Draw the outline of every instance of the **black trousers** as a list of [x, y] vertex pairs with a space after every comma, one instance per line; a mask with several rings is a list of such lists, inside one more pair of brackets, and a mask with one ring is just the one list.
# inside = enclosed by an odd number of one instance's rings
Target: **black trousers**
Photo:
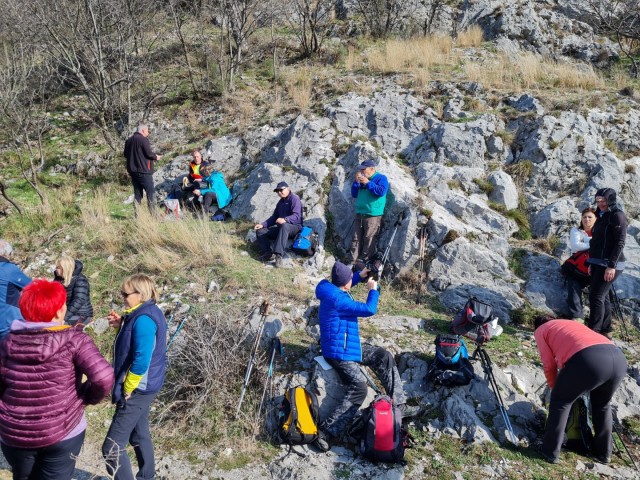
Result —
[[542, 449], [547, 456], [554, 458], [559, 456], [566, 426], [571, 407], [578, 397], [589, 393], [591, 402], [593, 426], [595, 433], [593, 453], [597, 456], [610, 457], [612, 449], [612, 418], [610, 400], [627, 373], [627, 361], [619, 348], [610, 343], [588, 347], [574, 354], [560, 371], [552, 392]]
[[69, 439], [61, 441], [49, 446], [37, 449], [24, 449], [11, 447], [2, 443], [1, 448], [4, 455], [11, 466], [14, 480], [64, 480], [71, 479], [75, 467], [76, 459], [79, 454], [85, 438], [85, 431]]
[[619, 277], [622, 271], [617, 269], [612, 281], [608, 282], [604, 280], [605, 267], [597, 265], [591, 265], [591, 278], [589, 298], [590, 302], [590, 313], [588, 325], [592, 330], [601, 333], [608, 333], [612, 331], [612, 320], [611, 307], [609, 299], [609, 291], [614, 281]]
[[150, 405], [155, 398], [155, 394], [142, 394], [134, 392], [129, 400], [118, 404], [105, 440], [102, 446], [102, 454], [106, 461], [108, 474], [115, 480], [130, 480], [134, 478], [130, 461], [126, 451], [127, 443], [133, 446], [139, 469], [135, 478], [139, 480], [152, 480], [155, 475], [155, 464], [153, 446], [149, 425], [149, 419]]
[[[329, 358], [325, 359], [336, 371], [347, 390], [342, 401], [322, 423], [321, 428], [326, 432], [335, 437], [339, 437], [352, 421], [360, 407], [366, 398], [368, 389], [366, 378], [360, 368], [360, 363], [353, 361], [343, 361]], [[394, 402], [398, 405], [406, 403], [406, 398], [399, 373], [393, 355], [382, 347], [375, 347], [365, 343], [362, 347], [362, 360], [361, 364], [372, 368], [384, 387], [387, 394], [393, 398]]]
[[[283, 255], [289, 239], [293, 237], [302, 230], [301, 225], [286, 223], [281, 225], [276, 224], [268, 228], [263, 228], [257, 231], [257, 237], [260, 253], [262, 255], [272, 252], [278, 255]], [[272, 251], [271, 244], [271, 240], [275, 240], [275, 242]]]
[[152, 174], [144, 174], [131, 172], [130, 175], [131, 176], [134, 193], [134, 199], [136, 204], [140, 205], [143, 197], [143, 192], [146, 194], [147, 202], [150, 212], [155, 208], [155, 192], [153, 178]]

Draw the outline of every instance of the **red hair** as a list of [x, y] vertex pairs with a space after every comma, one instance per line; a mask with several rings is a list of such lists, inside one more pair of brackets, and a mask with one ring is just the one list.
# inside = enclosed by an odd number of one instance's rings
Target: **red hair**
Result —
[[50, 322], [65, 303], [67, 295], [65, 289], [61, 283], [42, 279], [35, 279], [28, 285], [23, 290], [19, 299], [18, 304], [21, 313], [25, 320], [33, 322]]

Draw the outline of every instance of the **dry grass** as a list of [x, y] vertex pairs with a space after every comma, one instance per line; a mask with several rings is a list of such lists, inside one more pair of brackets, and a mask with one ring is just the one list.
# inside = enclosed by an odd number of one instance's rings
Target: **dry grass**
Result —
[[349, 71], [354, 71], [357, 67], [356, 68], [357, 58], [357, 54], [356, 50], [354, 46], [349, 46], [348, 49], [347, 54], [345, 58], [345, 69]]
[[169, 272], [179, 266], [193, 266], [203, 262], [210, 263], [215, 262], [226, 267], [233, 266], [235, 257], [231, 242], [231, 237], [226, 231], [224, 225], [218, 222], [210, 222], [207, 218], [168, 222], [161, 222], [151, 215], [144, 209], [139, 209], [138, 216], [134, 223], [130, 246], [138, 252], [139, 260], [145, 267], [158, 273]]
[[312, 81], [310, 68], [301, 68], [296, 70], [291, 71], [287, 74], [285, 83], [286, 85], [287, 91], [294, 104], [302, 110], [306, 110], [311, 103], [312, 93]]
[[586, 90], [604, 88], [605, 84], [602, 78], [590, 65], [578, 65], [542, 60], [532, 53], [520, 57], [516, 63], [504, 56], [500, 56], [483, 64], [469, 63], [465, 65], [464, 70], [467, 77], [471, 80], [480, 83], [486, 88], [495, 88], [511, 90], [528, 89], [547, 87], [559, 89]]
[[455, 45], [458, 47], [464, 48], [469, 47], [480, 47], [484, 39], [483, 32], [481, 28], [477, 25], [472, 25], [463, 31], [459, 33], [456, 39]]
[[369, 70], [383, 73], [410, 72], [427, 69], [435, 64], [450, 64], [454, 61], [451, 54], [453, 45], [451, 37], [440, 35], [403, 40], [392, 39], [383, 43], [377, 48], [369, 52], [368, 58]]
[[116, 255], [121, 249], [123, 242], [123, 236], [117, 227], [112, 223], [110, 214], [108, 201], [110, 193], [109, 188], [100, 188], [94, 191], [93, 197], [86, 199], [81, 206], [80, 222], [82, 226], [82, 231], [85, 239], [89, 245], [98, 246], [111, 255]]

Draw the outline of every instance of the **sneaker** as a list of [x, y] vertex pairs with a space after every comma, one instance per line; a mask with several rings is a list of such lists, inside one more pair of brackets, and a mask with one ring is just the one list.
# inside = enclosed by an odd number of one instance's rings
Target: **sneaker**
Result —
[[318, 436], [316, 440], [312, 443], [312, 445], [322, 452], [326, 452], [330, 450], [331, 448], [328, 437], [329, 435], [324, 433], [320, 430], [318, 430]]
[[424, 408], [420, 406], [411, 406], [405, 403], [398, 405], [402, 418], [402, 419], [409, 418], [413, 418], [421, 416], [424, 412]]
[[277, 255], [276, 253], [275, 258], [275, 267], [278, 268], [283, 268], [284, 266], [282, 255]]

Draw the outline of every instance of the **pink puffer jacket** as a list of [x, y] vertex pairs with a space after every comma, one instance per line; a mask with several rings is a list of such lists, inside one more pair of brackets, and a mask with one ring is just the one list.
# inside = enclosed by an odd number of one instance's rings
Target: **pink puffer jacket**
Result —
[[[34, 449], [51, 445], [65, 438], [81, 421], [85, 405], [99, 403], [111, 390], [114, 380], [113, 369], [100, 353], [91, 338], [80, 329], [62, 326], [49, 329], [14, 329], [15, 321], [11, 333], [0, 342], [0, 436], [3, 443], [13, 447]], [[82, 384], [83, 373], [87, 380]]]

